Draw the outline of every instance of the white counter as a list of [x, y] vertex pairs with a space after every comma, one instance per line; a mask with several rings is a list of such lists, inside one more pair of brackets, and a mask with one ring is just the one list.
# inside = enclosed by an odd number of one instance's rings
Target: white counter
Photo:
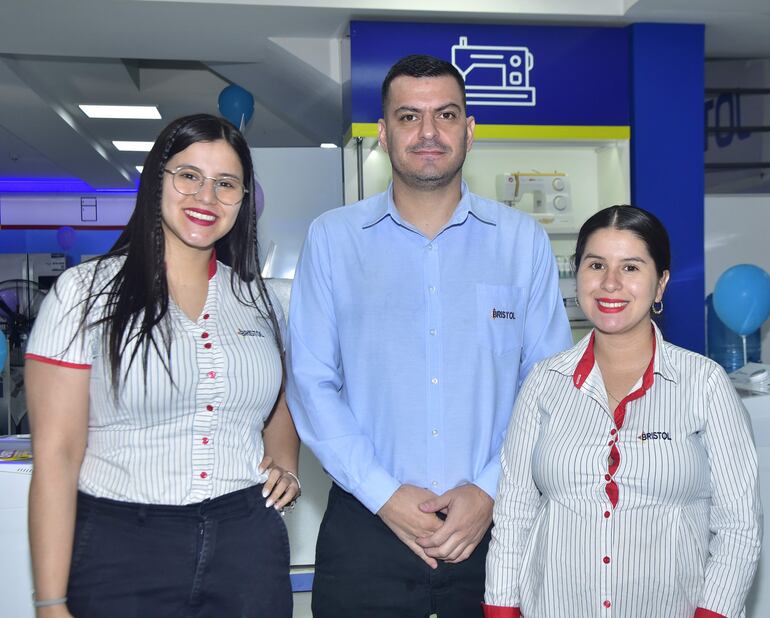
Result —
[[[31, 568], [27, 540], [27, 499], [32, 469], [31, 461], [23, 462], [0, 463], [0, 548], [2, 548], [2, 568], [0, 574], [0, 615], [10, 618], [35, 618], [31, 602], [32, 589]], [[0, 442], [0, 451], [29, 447], [29, 441], [1, 437]]]

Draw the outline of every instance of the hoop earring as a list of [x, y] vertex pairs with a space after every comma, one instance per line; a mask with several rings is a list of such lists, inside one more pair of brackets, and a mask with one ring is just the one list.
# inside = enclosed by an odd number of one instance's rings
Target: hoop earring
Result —
[[[663, 301], [661, 300], [653, 302], [651, 309], [654, 315], [659, 315], [663, 313]], [[656, 304], [660, 306], [656, 307]]]

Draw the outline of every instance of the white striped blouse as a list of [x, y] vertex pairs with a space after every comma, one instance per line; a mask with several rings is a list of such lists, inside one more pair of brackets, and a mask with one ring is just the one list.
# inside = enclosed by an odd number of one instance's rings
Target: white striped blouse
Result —
[[495, 507], [493, 535], [487, 559], [485, 617], [561, 618], [566, 616], [613, 618], [704, 618], [744, 616], [744, 603], [759, 560], [762, 519], [757, 472], [757, 459], [747, 413], [723, 369], [707, 358], [665, 342], [655, 327], [655, 353], [648, 371], [614, 411], [610, 409], [600, 370], [593, 357], [593, 333], [574, 347], [539, 364], [527, 379], [517, 401], [502, 453], [502, 470]]
[[[76, 332], [96, 263], [85, 263], [63, 273], [43, 303], [27, 346], [27, 358], [59, 365], [90, 370], [90, 401], [88, 438], [78, 489], [93, 496], [138, 503], [182, 505], [196, 503], [263, 482], [267, 477], [257, 469], [265, 451], [260, 432], [275, 403], [282, 380], [281, 360], [269, 322], [261, 318], [256, 309], [239, 301], [231, 289], [230, 268], [212, 259], [207, 297], [201, 315], [193, 322], [170, 300], [166, 318], [171, 327], [171, 365], [173, 385], [156, 351], [150, 350], [146, 379], [139, 359], [133, 363], [116, 401], [110, 385], [110, 374], [100, 326]], [[117, 273], [122, 257], [108, 260], [97, 276], [97, 289]], [[94, 320], [103, 310], [105, 297], [101, 296], [89, 320]], [[283, 313], [277, 300], [273, 304], [283, 329]], [[123, 376], [130, 355], [124, 354], [120, 370]]]

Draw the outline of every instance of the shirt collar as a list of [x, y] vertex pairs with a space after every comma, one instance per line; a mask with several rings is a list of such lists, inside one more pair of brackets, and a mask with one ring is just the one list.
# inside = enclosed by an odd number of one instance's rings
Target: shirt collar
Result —
[[[578, 389], [582, 386], [594, 365], [594, 355], [593, 351], [595, 334], [593, 330], [572, 348], [561, 355], [550, 365], [549, 369], [565, 375], [572, 376], [573, 382]], [[654, 341], [652, 372], [671, 382], [678, 383], [679, 373], [668, 352], [661, 332], [656, 323], [652, 322]]]
[[[461, 198], [451, 218], [444, 227], [448, 227], [464, 223], [470, 213], [485, 224], [497, 225], [497, 213], [493, 202], [489, 202], [477, 199], [469, 190], [466, 183], [462, 180], [461, 187]], [[373, 226], [389, 216], [394, 222], [405, 227], [412, 228], [401, 216], [393, 200], [393, 186], [392, 181], [388, 187], [387, 191], [377, 197], [370, 216], [361, 227], [365, 229]]]

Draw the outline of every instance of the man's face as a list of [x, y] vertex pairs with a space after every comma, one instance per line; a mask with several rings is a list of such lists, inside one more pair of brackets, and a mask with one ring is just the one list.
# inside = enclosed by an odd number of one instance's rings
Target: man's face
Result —
[[400, 76], [391, 82], [384, 112], [385, 118], [379, 121], [379, 142], [389, 156], [392, 165], [394, 178], [415, 189], [431, 189], [446, 186], [460, 174], [467, 153], [471, 148], [475, 123], [473, 117], [466, 117], [460, 87], [453, 77], [447, 76], [419, 78]]

